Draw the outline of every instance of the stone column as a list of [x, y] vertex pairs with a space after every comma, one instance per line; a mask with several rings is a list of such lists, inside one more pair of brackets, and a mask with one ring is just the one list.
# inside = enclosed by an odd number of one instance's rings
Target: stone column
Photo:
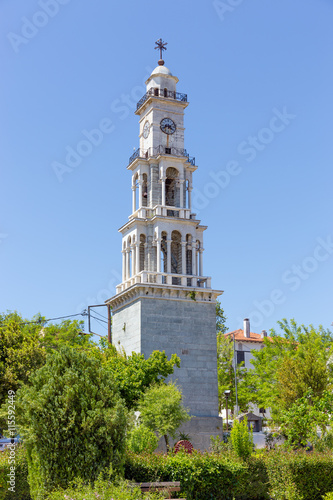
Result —
[[203, 276], [203, 250], [204, 250], [203, 248], [199, 248], [199, 276]]
[[134, 244], [131, 245], [132, 255], [132, 275], [135, 276], [137, 274], [136, 269], [136, 245]]
[[122, 250], [122, 282], [125, 282], [126, 280], [126, 250]]
[[167, 273], [170, 274], [171, 274], [171, 246], [172, 240], [167, 239]]
[[196, 271], [197, 264], [196, 266], [197, 260], [197, 255], [196, 242], [192, 242], [192, 275], [196, 276], [197, 274], [197, 269]]
[[165, 184], [166, 178], [164, 175], [161, 179], [162, 185], [162, 206], [165, 206], [166, 204], [166, 191], [165, 187], [166, 188]]
[[189, 185], [188, 188], [188, 208], [189, 208], [191, 212], [192, 210], [192, 198], [191, 194], [192, 190], [193, 189], [191, 185]]
[[140, 244], [138, 241], [136, 244], [136, 273], [137, 275], [140, 271]]
[[143, 179], [141, 174], [140, 173], [138, 182], [139, 186], [139, 200], [138, 207], [141, 208], [142, 206], [142, 189]]
[[186, 275], [186, 249], [187, 243], [186, 241], [182, 241], [181, 243], [182, 247], [182, 274], [185, 275]]
[[127, 248], [126, 251], [126, 279], [128, 280], [130, 277], [130, 248]]
[[145, 244], [144, 242], [144, 269], [145, 271], [149, 271], [150, 270], [149, 268], [150, 262], [150, 258], [148, 250], [148, 243], [147, 239]]
[[157, 273], [160, 273], [161, 271], [161, 240], [162, 239], [158, 238], [156, 240], [156, 253], [157, 259], [156, 266]]
[[184, 208], [184, 190], [183, 186], [184, 182], [184, 179], [180, 179], [179, 181], [180, 189], [180, 208]]
[[136, 186], [134, 185], [132, 185], [132, 212], [133, 214], [136, 210]]

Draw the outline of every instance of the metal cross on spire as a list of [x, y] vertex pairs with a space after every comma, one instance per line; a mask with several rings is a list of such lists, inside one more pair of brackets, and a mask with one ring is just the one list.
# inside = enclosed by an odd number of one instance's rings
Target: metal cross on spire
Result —
[[160, 58], [158, 62], [159, 65], [164, 65], [164, 60], [162, 59], [162, 55], [164, 50], [168, 50], [166, 48], [167, 42], [163, 42], [161, 37], [160, 39], [155, 42], [156, 44], [156, 45], [155, 49], [159, 49], [160, 51]]

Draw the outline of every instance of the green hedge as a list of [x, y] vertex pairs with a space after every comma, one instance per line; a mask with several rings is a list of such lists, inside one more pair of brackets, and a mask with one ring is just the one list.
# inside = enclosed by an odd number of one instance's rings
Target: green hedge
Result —
[[[248, 500], [267, 500], [271, 498], [275, 500], [321, 500], [325, 494], [333, 491], [333, 453], [276, 452], [272, 451], [253, 454], [246, 463], [230, 454], [201, 454], [196, 452], [192, 455], [181, 453], [174, 455], [154, 455], [128, 453], [125, 465], [125, 474], [127, 479], [141, 482], [158, 480], [181, 481], [182, 491], [179, 495], [191, 500]], [[31, 500], [27, 478], [27, 464], [26, 453], [23, 447], [17, 447], [15, 459], [15, 478], [16, 482], [15, 493], [9, 492], [7, 482], [10, 469], [8, 450], [0, 453], [0, 500]], [[89, 489], [77, 498], [93, 498], [93, 491]], [[132, 498], [132, 494], [125, 487], [120, 498]], [[65, 492], [59, 492], [51, 498], [60, 499]]]
[[[9, 464], [10, 460], [13, 459], [8, 449], [0, 453], [0, 500], [32, 500], [29, 491], [29, 486], [27, 481], [28, 471], [26, 453], [25, 449], [21, 446], [17, 446], [15, 450], [15, 464]], [[15, 467], [15, 492], [8, 491], [9, 484], [7, 483], [11, 465]]]
[[231, 455], [204, 454], [196, 453], [192, 455], [180, 454], [167, 456], [163, 455], [136, 455], [128, 452], [125, 468], [126, 478], [140, 482], [158, 480], [181, 480], [182, 496], [186, 496], [187, 500], [209, 500], [213, 499], [230, 500], [234, 499], [239, 500], [265, 500], [271, 498], [275, 500], [322, 500], [323, 495], [333, 490], [333, 453], [325, 453], [281, 452], [272, 451], [253, 454], [246, 463]]
[[332, 452], [322, 453], [291, 452], [287, 453], [277, 452], [272, 453], [268, 453], [265, 459], [270, 486], [270, 490], [272, 497], [280, 500], [321, 500], [323, 495], [333, 491], [333, 456]]
[[187, 500], [209, 500], [213, 499], [233, 500], [234, 497], [238, 499], [268, 499], [267, 488], [268, 480], [264, 462], [260, 457], [246, 464], [239, 459], [215, 454], [203, 454], [195, 452], [191, 455], [182, 452], [175, 455], [136, 455], [128, 452], [125, 464], [125, 478], [138, 482], [153, 481], [157, 480], [164, 481], [180, 481], [182, 489], [181, 496], [186, 496]]

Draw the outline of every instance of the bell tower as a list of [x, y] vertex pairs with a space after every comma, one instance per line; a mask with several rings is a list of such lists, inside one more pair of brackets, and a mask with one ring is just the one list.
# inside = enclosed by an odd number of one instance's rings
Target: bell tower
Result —
[[184, 405], [189, 408], [193, 417], [184, 427], [184, 431], [190, 434], [193, 445], [200, 449], [208, 449], [211, 435], [222, 435], [222, 421], [218, 414], [217, 363], [215, 313], [216, 299], [222, 292], [211, 289], [211, 278], [204, 275], [203, 266], [203, 234], [206, 226], [201, 225], [192, 211], [191, 196], [193, 174], [197, 168], [194, 158], [189, 155], [184, 147], [184, 110], [188, 105], [187, 94], [176, 91], [178, 80], [163, 63], [162, 54], [166, 44], [160, 39], [156, 42], [161, 54], [158, 64], [146, 82], [146, 94], [139, 100], [135, 113], [139, 118], [139, 132], [140, 146], [129, 159], [127, 169], [132, 173], [132, 211], [128, 220], [119, 230], [122, 235], [122, 282], [116, 287], [116, 295], [106, 302], [111, 305], [113, 313], [112, 339], [115, 345], [123, 348], [128, 355], [133, 351], [142, 353], [147, 357], [155, 350], [165, 351], [168, 356], [174, 353], [181, 357], [181, 368], [176, 368], [172, 377], [182, 389]]

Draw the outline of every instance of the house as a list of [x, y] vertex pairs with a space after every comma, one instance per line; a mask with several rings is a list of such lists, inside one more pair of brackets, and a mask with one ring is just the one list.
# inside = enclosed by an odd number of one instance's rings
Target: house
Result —
[[[251, 362], [254, 357], [252, 353], [253, 350], [261, 350], [264, 346], [264, 338], [271, 339], [267, 334], [267, 330], [263, 330], [260, 334], [256, 333], [250, 331], [250, 321], [247, 317], [244, 321], [244, 325], [243, 329], [239, 329], [234, 331], [228, 332], [223, 335], [227, 338], [231, 338], [235, 345], [235, 358], [238, 366], [243, 362], [246, 369], [254, 368]], [[270, 419], [270, 414], [269, 409], [259, 408], [254, 405], [250, 405], [252, 414], [259, 416], [260, 414]], [[225, 410], [222, 415], [225, 419]]]

